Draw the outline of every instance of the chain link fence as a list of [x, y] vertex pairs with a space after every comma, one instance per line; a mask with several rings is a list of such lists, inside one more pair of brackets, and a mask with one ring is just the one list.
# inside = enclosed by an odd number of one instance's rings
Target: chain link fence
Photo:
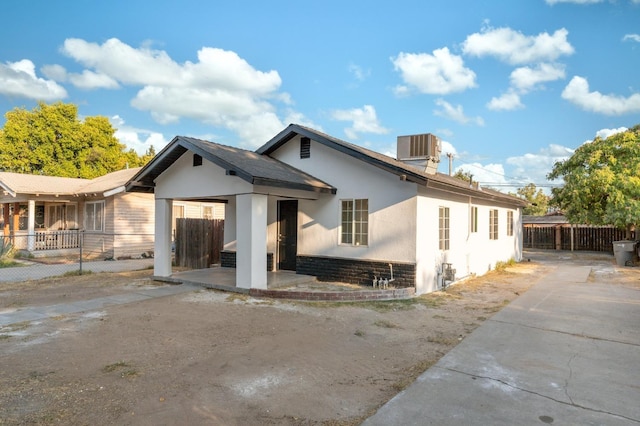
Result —
[[123, 234], [93, 233], [80, 230], [62, 230], [60, 231], [45, 231], [18, 235], [0, 236], [0, 283], [33, 280], [66, 275], [79, 275], [87, 273], [108, 272], [121, 272], [153, 268], [153, 258], [154, 234], [133, 233]]

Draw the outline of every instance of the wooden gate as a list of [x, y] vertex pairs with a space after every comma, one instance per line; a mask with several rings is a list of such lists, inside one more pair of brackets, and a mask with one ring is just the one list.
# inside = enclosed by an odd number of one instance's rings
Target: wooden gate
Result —
[[[579, 250], [609, 252], [613, 252], [612, 241], [626, 240], [626, 231], [609, 226], [595, 227], [597, 226], [577, 225], [572, 227], [569, 225], [533, 225], [525, 224], [523, 228], [523, 248], [544, 249], [569, 250]], [[635, 240], [637, 232], [633, 231], [631, 240]]]
[[175, 262], [176, 266], [194, 269], [202, 269], [211, 267], [211, 265], [220, 263], [220, 252], [223, 246], [223, 240], [224, 220], [216, 219], [212, 220], [204, 219], [178, 218], [176, 222], [175, 251]]

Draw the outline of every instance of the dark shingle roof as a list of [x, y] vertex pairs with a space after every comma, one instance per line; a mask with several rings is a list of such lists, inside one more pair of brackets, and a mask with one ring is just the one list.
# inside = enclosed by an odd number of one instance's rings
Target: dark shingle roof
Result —
[[250, 151], [189, 137], [177, 136], [149, 163], [127, 183], [127, 190], [133, 192], [153, 192], [154, 180], [185, 152], [191, 151], [226, 170], [228, 174], [235, 175], [252, 184], [320, 192], [335, 193], [336, 189], [330, 185], [304, 172], [275, 159]]
[[297, 135], [306, 136], [313, 140], [394, 174], [404, 177], [408, 180], [425, 186], [434, 187], [484, 199], [499, 200], [520, 206], [527, 206], [527, 202], [517, 197], [487, 188], [476, 187], [460, 179], [441, 173], [429, 174], [394, 158], [339, 139], [307, 127], [295, 124], [291, 124], [264, 145], [257, 149], [257, 153], [267, 155], [273, 152]]

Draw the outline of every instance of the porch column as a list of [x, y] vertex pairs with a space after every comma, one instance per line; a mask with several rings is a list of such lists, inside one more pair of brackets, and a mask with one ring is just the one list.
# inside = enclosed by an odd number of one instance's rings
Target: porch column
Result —
[[236, 264], [236, 286], [240, 288], [250, 288], [267, 289], [267, 272], [266, 268], [267, 246], [267, 195], [257, 194], [243, 194], [236, 197], [236, 233], [237, 241]]
[[3, 235], [4, 237], [8, 237], [10, 234], [10, 215], [9, 213], [10, 205], [9, 203], [5, 203], [4, 205], [3, 203], [3, 224], [4, 222]]
[[171, 262], [172, 218], [172, 199], [155, 199], [155, 231], [154, 254], [154, 275], [160, 277], [169, 277], [172, 272]]
[[35, 200], [28, 200], [28, 234], [27, 251], [33, 251], [35, 247]]
[[17, 202], [13, 204], [13, 218], [12, 216], [13, 225], [12, 242], [14, 245], [19, 244], [19, 241], [16, 241], [16, 235], [19, 229], [19, 212], [20, 206]]

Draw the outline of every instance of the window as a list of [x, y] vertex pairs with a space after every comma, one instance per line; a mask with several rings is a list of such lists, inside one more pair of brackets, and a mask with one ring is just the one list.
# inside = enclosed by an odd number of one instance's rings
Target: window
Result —
[[513, 236], [514, 225], [513, 212], [514, 211], [508, 211], [507, 214], [507, 235], [509, 236]]
[[95, 202], [87, 202], [85, 205], [85, 230], [90, 231], [104, 231], [104, 201], [97, 201]]
[[47, 228], [51, 230], [77, 229], [77, 216], [76, 218], [77, 205], [72, 203], [67, 204], [47, 204], [46, 224]]
[[473, 234], [478, 232], [478, 207], [474, 206], [471, 207], [470, 222], [470, 230]]
[[368, 199], [355, 199], [351, 200], [341, 200], [341, 244], [360, 245], [368, 245]]
[[489, 238], [492, 240], [497, 240], [498, 238], [498, 210], [496, 209], [492, 209], [491, 211], [490, 209], [489, 230]]
[[193, 164], [192, 162], [193, 167], [201, 166], [202, 164], [202, 156], [201, 156], [198, 154], [193, 154]]
[[440, 206], [439, 209], [439, 250], [449, 250], [450, 236], [450, 215], [449, 208]]
[[306, 137], [302, 137], [300, 141], [300, 158], [303, 159], [310, 158], [310, 138]]

